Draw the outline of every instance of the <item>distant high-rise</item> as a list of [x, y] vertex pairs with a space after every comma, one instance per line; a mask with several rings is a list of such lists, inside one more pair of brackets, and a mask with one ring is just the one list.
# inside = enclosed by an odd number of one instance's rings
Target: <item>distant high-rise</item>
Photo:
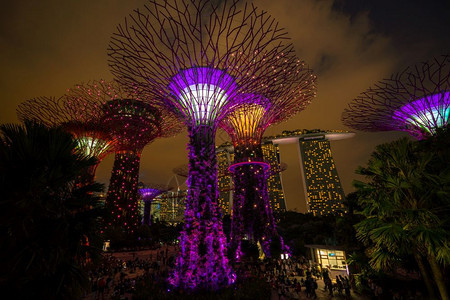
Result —
[[324, 138], [316, 140], [299, 140], [299, 147], [301, 154], [302, 162], [306, 191], [307, 207], [308, 211], [316, 215], [338, 214], [343, 215], [343, 201], [345, 197], [331, 152], [330, 142]]
[[230, 214], [232, 209], [233, 187], [233, 182], [231, 174], [228, 170], [230, 163], [234, 161], [233, 146], [225, 144], [218, 147], [216, 153], [217, 157], [218, 171], [218, 186], [219, 190], [218, 205], [220, 207], [222, 214]]
[[345, 196], [337, 171], [332, 154], [330, 146], [330, 140], [337, 140], [353, 137], [354, 133], [343, 131], [303, 130], [298, 130], [294, 131], [284, 131], [281, 136], [272, 137], [272, 143], [277, 144], [295, 143], [298, 145], [300, 164], [305, 194], [306, 206], [307, 212], [318, 215], [336, 214], [341, 216], [344, 212], [344, 207], [343, 203]]
[[151, 209], [152, 213], [152, 218], [157, 218], [161, 221], [164, 221], [170, 224], [177, 224], [183, 222], [184, 218], [184, 214], [186, 207], [186, 203], [187, 191], [181, 190], [176, 191], [169, 191], [165, 192], [154, 198]]
[[[281, 166], [280, 161], [279, 146], [275, 145], [269, 140], [263, 140], [262, 145], [263, 156], [265, 161], [270, 164], [268, 183], [268, 191], [272, 210], [276, 212], [286, 210], [284, 195], [280, 172], [286, 167]], [[232, 178], [231, 174], [228, 170], [228, 167], [234, 162], [234, 150], [232, 145], [228, 143], [225, 143], [217, 147], [216, 151], [218, 166], [218, 181], [219, 193], [218, 204], [223, 214], [230, 214], [232, 206], [233, 196], [232, 189], [233, 191]]]
[[268, 182], [268, 187], [269, 197], [271, 204], [273, 212], [286, 211], [286, 206], [283, 187], [281, 177], [280, 155], [279, 146], [267, 140], [262, 143], [262, 147], [263, 155], [266, 161], [270, 164], [270, 168]]

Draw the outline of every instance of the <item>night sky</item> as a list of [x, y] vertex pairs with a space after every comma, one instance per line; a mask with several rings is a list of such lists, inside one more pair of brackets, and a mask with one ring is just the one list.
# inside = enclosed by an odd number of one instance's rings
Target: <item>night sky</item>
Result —
[[[450, 52], [450, 0], [427, 1], [379, 0], [375, 1], [363, 0], [256, 0], [256, 6], [271, 13], [289, 33], [299, 57], [309, 63], [318, 76], [318, 96], [307, 109], [286, 122], [268, 129], [267, 135], [278, 134], [283, 130], [306, 129], [345, 129], [340, 120], [343, 109], [352, 99], [377, 81], [416, 63]], [[0, 11], [0, 65], [2, 69], [0, 83], [0, 123], [18, 122], [15, 112], [17, 105], [21, 102], [37, 96], [59, 96], [76, 83], [97, 79], [111, 80], [106, 51], [110, 38], [116, 27], [130, 11], [145, 4], [146, 0], [96, 0], [60, 1], [52, 0], [30, 1], [17, 0], [4, 2]], [[172, 169], [187, 162], [186, 131], [173, 138], [158, 140], [146, 147], [142, 155], [141, 170], [141, 179], [144, 183], [175, 184]], [[406, 134], [389, 132], [373, 133], [358, 132], [355, 138], [331, 143], [335, 161], [346, 193], [353, 191], [351, 181], [357, 177], [354, 172], [358, 165], [364, 165], [375, 145], [395, 139]], [[297, 150], [292, 144], [281, 147], [281, 159], [290, 166], [283, 174], [288, 209], [303, 209]], [[113, 158], [111, 154], [98, 168], [96, 180], [108, 184]], [[217, 143], [229, 139], [224, 132], [218, 132]]]

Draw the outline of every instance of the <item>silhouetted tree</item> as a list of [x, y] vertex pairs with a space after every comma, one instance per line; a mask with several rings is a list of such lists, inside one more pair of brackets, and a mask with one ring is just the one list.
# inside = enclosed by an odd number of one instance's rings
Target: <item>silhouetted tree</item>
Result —
[[2, 271], [0, 278], [3, 294], [14, 299], [80, 299], [84, 288], [89, 281], [83, 269], [94, 259], [101, 241], [98, 235], [98, 219], [101, 212], [97, 199], [92, 193], [101, 190], [101, 185], [92, 184], [78, 188], [74, 186], [74, 182], [86, 169], [96, 163], [94, 159], [89, 159], [77, 150], [77, 144], [70, 135], [59, 129], [46, 127], [35, 123], [24, 123], [26, 125], [0, 124], [0, 212], [1, 248], [0, 252]]
[[[442, 299], [448, 299], [445, 283], [442, 272], [443, 266], [448, 265], [450, 261], [449, 239], [450, 235], [444, 226], [446, 215], [441, 213], [443, 209], [448, 212], [450, 195], [448, 186], [450, 182], [450, 168], [447, 161], [442, 161], [443, 157], [448, 158], [450, 148], [444, 150], [438, 145], [434, 145], [433, 141], [414, 142], [404, 138], [394, 142], [380, 145], [372, 155], [366, 168], [361, 168], [356, 172], [367, 177], [368, 183], [358, 181], [354, 183], [358, 190], [359, 204], [362, 208], [361, 212], [366, 218], [356, 225], [357, 237], [368, 246], [367, 251], [371, 266], [377, 270], [391, 268], [406, 258], [411, 255], [415, 258], [431, 298], [435, 298], [432, 280], [428, 273], [426, 262], [430, 267], [436, 284], [439, 289]], [[434, 148], [443, 150], [440, 154]]]

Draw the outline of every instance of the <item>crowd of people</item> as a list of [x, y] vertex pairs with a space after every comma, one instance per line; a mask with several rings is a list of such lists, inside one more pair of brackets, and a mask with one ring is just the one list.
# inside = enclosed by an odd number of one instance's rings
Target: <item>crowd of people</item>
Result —
[[250, 263], [246, 262], [242, 276], [257, 276], [265, 279], [271, 286], [278, 296], [278, 299], [305, 299], [303, 298], [317, 299], [318, 280], [323, 280], [325, 290], [329, 296], [338, 295], [342, 298], [351, 299], [351, 287], [352, 283], [348, 276], [339, 275], [333, 280], [330, 276], [330, 271], [328, 267], [323, 268], [317, 264], [311, 263], [304, 257], [292, 257], [288, 259], [277, 259], [267, 260], [262, 263], [258, 262]]
[[[97, 268], [89, 272], [90, 282], [90, 292], [86, 294], [85, 299], [131, 299], [137, 285], [144, 281], [153, 283], [160, 286], [164, 285], [170, 270], [174, 265], [177, 249], [177, 245], [162, 245], [155, 249], [136, 252], [119, 252], [105, 254], [102, 264]], [[261, 261], [256, 259], [237, 263], [234, 267], [239, 278], [259, 278], [265, 281], [272, 289], [279, 299], [317, 299], [318, 280], [323, 280], [325, 291], [331, 296], [336, 295], [350, 299], [350, 290], [352, 284], [347, 276], [339, 275], [332, 279], [328, 268], [316, 264], [312, 264], [304, 257], [291, 257], [287, 259], [274, 259]]]
[[173, 266], [177, 249], [175, 245], [162, 245], [154, 249], [142, 251], [137, 255], [135, 251], [120, 252], [104, 254], [101, 264], [95, 269], [89, 271], [89, 277], [90, 281], [88, 293], [87, 292], [84, 299], [109, 299], [113, 298], [124, 299], [131, 299], [131, 295], [134, 291], [137, 282], [149, 276], [152, 276], [152, 280], [156, 282], [164, 281], [167, 276], [168, 269]]

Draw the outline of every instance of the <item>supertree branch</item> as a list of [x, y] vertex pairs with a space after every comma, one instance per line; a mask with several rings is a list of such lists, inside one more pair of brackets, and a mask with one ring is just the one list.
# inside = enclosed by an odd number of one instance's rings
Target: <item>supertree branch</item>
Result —
[[98, 163], [87, 170], [86, 174], [82, 175], [80, 184], [93, 181], [97, 167], [104, 157], [115, 150], [117, 140], [109, 135], [108, 130], [102, 123], [96, 110], [87, 111], [84, 105], [77, 106], [71, 105], [68, 97], [64, 96], [59, 98], [51, 97], [40, 97], [28, 100], [20, 104], [17, 109], [17, 115], [21, 121], [29, 120], [42, 123], [51, 127], [59, 126], [73, 135], [78, 144], [78, 148], [88, 157], [93, 157], [97, 159]]
[[[267, 91], [268, 87], [281, 86], [286, 90], [290, 80], [297, 75], [296, 63], [302, 63], [295, 58], [292, 45], [283, 43], [287, 40], [285, 31], [265, 12], [258, 11], [256, 7], [245, 4], [240, 8], [236, 1], [224, 1], [219, 5], [215, 5], [208, 1], [186, 1], [169, 0], [165, 1], [150, 1], [143, 11], [137, 10], [126, 20], [124, 26], [119, 25], [117, 32], [113, 35], [109, 50], [111, 70], [125, 86], [143, 89], [156, 101], [159, 99], [164, 102], [170, 100], [176, 107], [180, 106], [179, 100], [169, 84], [175, 76], [179, 76], [180, 71], [203, 66], [223, 70], [232, 78], [237, 86], [228, 86], [232, 91], [222, 88], [229, 98], [241, 91], [250, 92]], [[296, 97], [298, 89], [291, 94]]]
[[257, 95], [244, 95], [242, 102], [236, 105], [233, 110], [229, 112], [221, 122], [220, 126], [229, 134], [232, 139], [233, 144], [236, 150], [237, 147], [251, 147], [260, 143], [265, 130], [269, 124], [266, 124], [264, 118], [266, 113], [270, 107], [271, 104], [269, 100]]
[[[133, 146], [129, 145], [121, 145], [124, 149], [135, 148], [142, 148], [147, 144], [157, 138], [164, 137], [171, 137], [179, 133], [182, 129], [182, 122], [180, 122], [178, 116], [163, 107], [144, 101], [142, 96], [138, 91], [124, 89], [118, 82], [99, 80], [93, 80], [86, 83], [77, 84], [72, 88], [68, 89], [66, 94], [69, 100], [66, 105], [72, 108], [81, 108], [82, 114], [87, 115], [94, 115], [110, 128], [111, 134], [119, 139], [121, 144], [133, 143]], [[126, 128], [125, 132], [122, 131]]]
[[172, 136], [181, 130], [182, 123], [169, 111], [163, 107], [150, 104], [141, 100], [141, 96], [137, 91], [125, 90], [117, 83], [100, 80], [76, 85], [67, 91], [67, 97], [71, 100], [69, 104], [73, 107], [83, 107], [85, 114], [97, 113], [97, 117], [103, 125], [108, 128], [108, 132], [117, 142], [115, 159], [106, 201], [107, 213], [105, 217], [106, 229], [113, 227], [119, 227], [129, 234], [133, 234], [139, 224], [137, 207], [139, 199], [138, 188], [140, 158], [143, 148], [157, 138]]
[[429, 62], [425, 62], [409, 68], [386, 79], [380, 81], [352, 101], [342, 115], [342, 120], [345, 125], [359, 130], [370, 131], [388, 131], [393, 130], [406, 131], [418, 139], [434, 134], [436, 129], [448, 124], [450, 112], [450, 55], [445, 55], [440, 58], [436, 58]]

